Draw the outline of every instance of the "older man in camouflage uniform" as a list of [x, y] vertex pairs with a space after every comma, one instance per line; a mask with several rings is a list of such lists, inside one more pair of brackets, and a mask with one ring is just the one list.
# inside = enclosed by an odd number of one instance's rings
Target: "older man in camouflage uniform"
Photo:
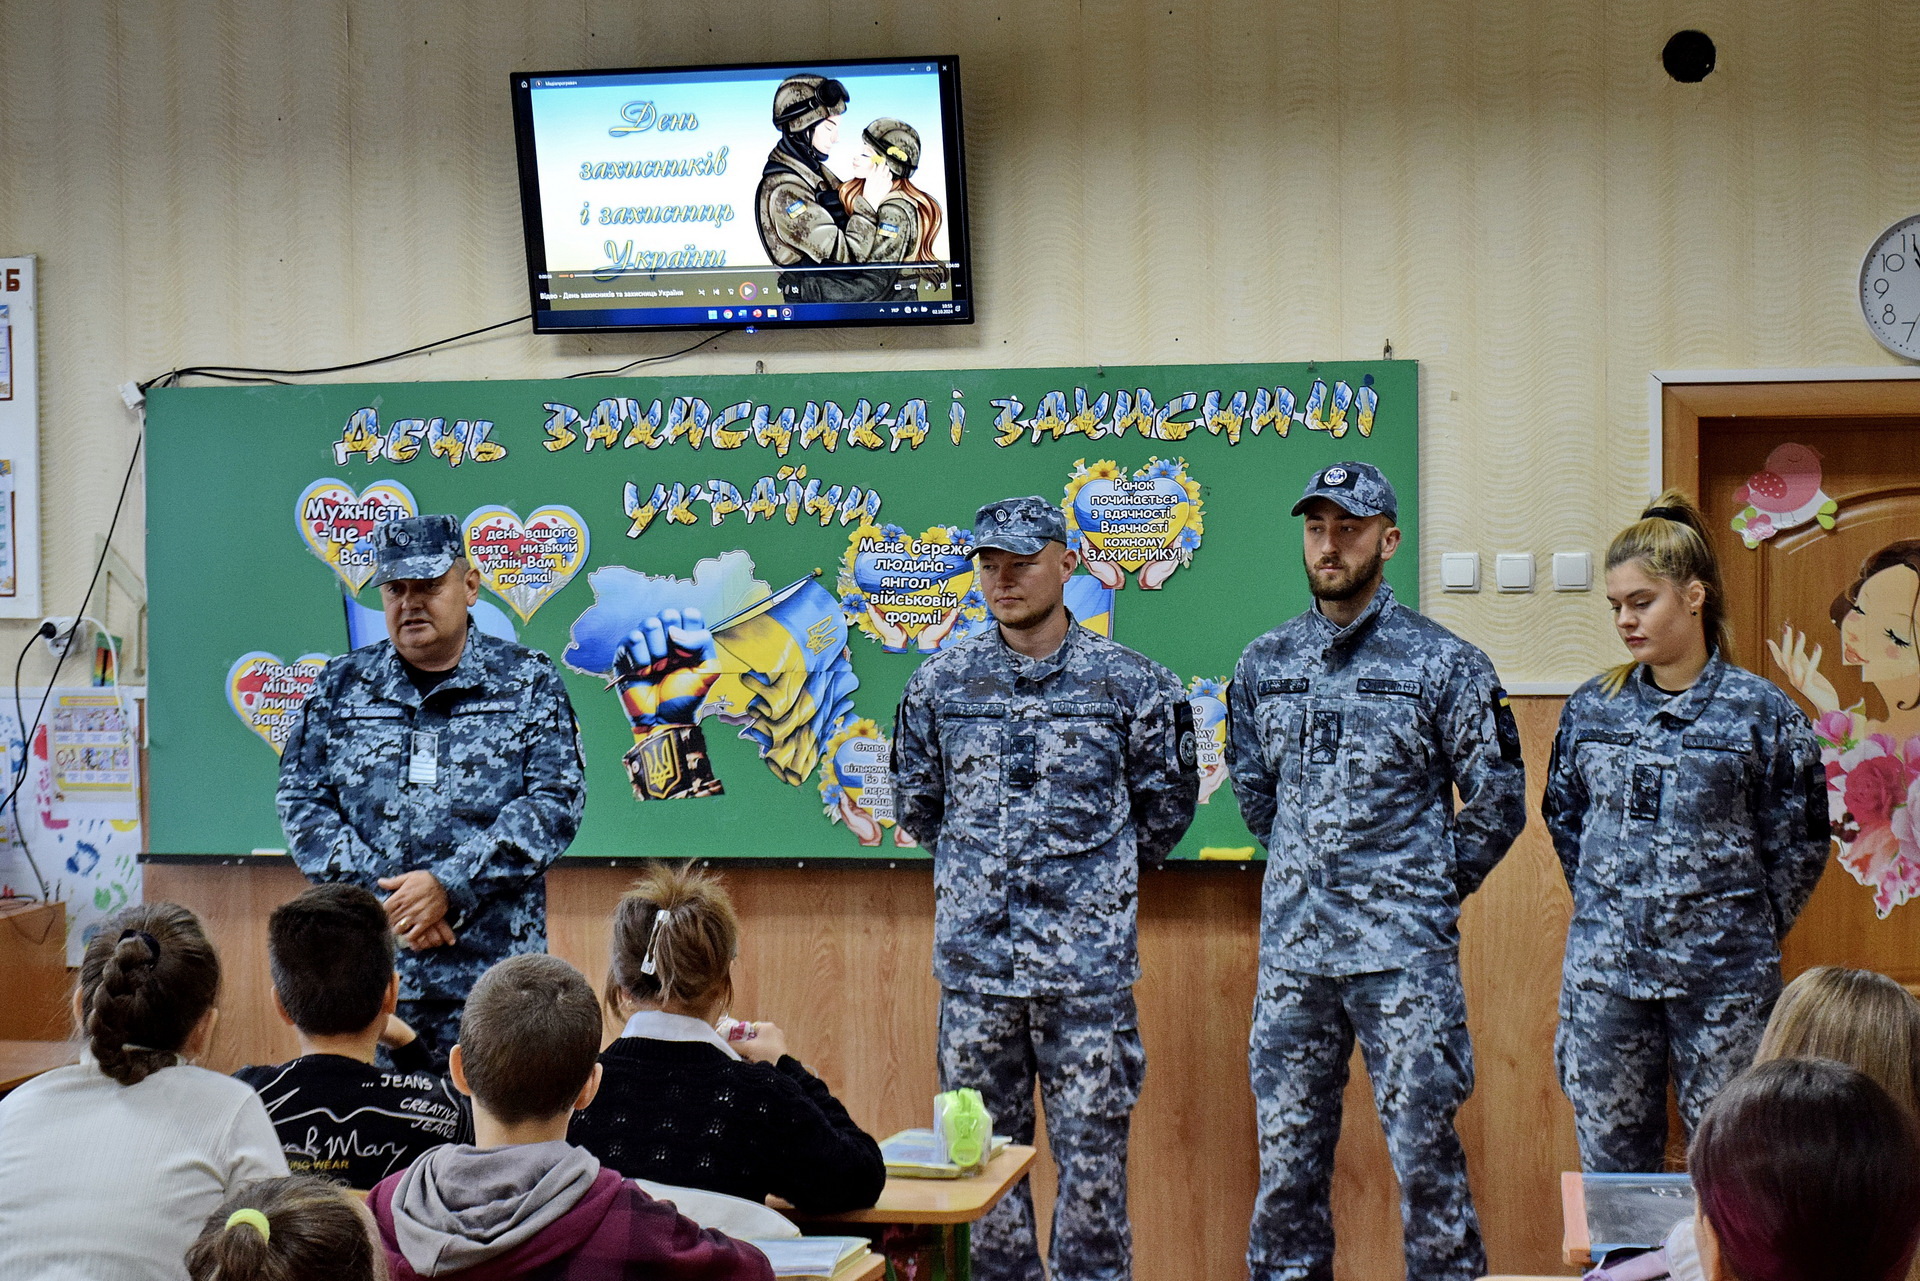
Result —
[[478, 631], [467, 617], [478, 591], [478, 576], [465, 559], [459, 524], [449, 515], [394, 520], [375, 529], [376, 585], [381, 588], [390, 639], [329, 661], [285, 744], [276, 803], [292, 856], [312, 881], [348, 881], [386, 895], [387, 915], [402, 941], [400, 1014], [431, 1047], [444, 1054], [454, 1042], [465, 994], [489, 966], [507, 955], [545, 950], [544, 871], [565, 851], [580, 822], [585, 785], [576, 725], [566, 691], [550, 658]]
[[1781, 987], [1780, 945], [1824, 871], [1830, 838], [1826, 776], [1814, 731], [1803, 713], [1777, 686], [1728, 662], [1716, 650], [1685, 692], [1662, 691], [1641, 664], [1617, 687], [1604, 676], [1585, 683], [1566, 704], [1541, 806], [1575, 902], [1565, 956], [1555, 1056], [1564, 1089], [1573, 1104], [1583, 1169], [1638, 1173], [1664, 1169], [1668, 1131], [1667, 1084], [1671, 1065], [1681, 1119], [1689, 1135], [1724, 1084], [1749, 1063]]
[[[1131, 1275], [1131, 1235], [1126, 1209], [1126, 1134], [1145, 1068], [1131, 987], [1139, 975], [1135, 929], [1138, 865], [1161, 861], [1192, 821], [1198, 788], [1191, 712], [1171, 671], [1073, 622], [1061, 596], [1075, 565], [1059, 507], [1036, 495], [980, 508], [973, 537], [981, 587], [999, 626], [926, 660], [907, 684], [894, 729], [896, 808], [901, 826], [933, 852], [936, 884], [935, 971], [942, 987], [939, 1058], [944, 1088], [979, 1088], [1002, 1133], [1032, 1142], [1036, 1076], [1043, 1096], [1049, 1141], [1060, 1172], [1049, 1259], [1053, 1281], [1119, 1281]], [[1031, 1199], [1024, 1183], [982, 1222], [974, 1238], [975, 1273], [988, 1281], [1041, 1281]]]
[[1334, 1270], [1330, 1186], [1349, 1059], [1358, 1036], [1401, 1189], [1407, 1281], [1469, 1281], [1487, 1269], [1454, 1116], [1472, 1089], [1472, 1058], [1457, 957], [1459, 904], [1482, 883], [1526, 823], [1518, 728], [1485, 654], [1396, 601], [1381, 572], [1399, 543], [1396, 496], [1377, 468], [1349, 461], [1316, 473], [1293, 512], [1306, 515], [1305, 564], [1317, 606], [1250, 644], [1230, 683], [1229, 770], [1243, 817], [1270, 852], [1263, 887], [1260, 971], [1250, 1048], [1262, 1174], [1247, 1256], [1253, 1281], [1330, 1281]]

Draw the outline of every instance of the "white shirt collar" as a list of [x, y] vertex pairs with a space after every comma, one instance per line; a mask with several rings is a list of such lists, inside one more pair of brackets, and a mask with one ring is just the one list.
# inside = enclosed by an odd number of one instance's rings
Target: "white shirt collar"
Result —
[[713, 1026], [691, 1016], [656, 1010], [641, 1010], [631, 1016], [623, 1029], [622, 1036], [678, 1042], [705, 1042], [716, 1046], [732, 1059], [741, 1060], [742, 1056]]

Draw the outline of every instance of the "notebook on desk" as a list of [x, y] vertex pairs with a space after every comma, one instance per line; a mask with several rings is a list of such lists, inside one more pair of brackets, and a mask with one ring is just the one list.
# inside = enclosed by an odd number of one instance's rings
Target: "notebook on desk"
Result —
[[801, 1236], [781, 1239], [753, 1239], [748, 1242], [767, 1256], [775, 1277], [787, 1281], [826, 1281], [848, 1263], [868, 1251], [870, 1243], [866, 1238], [846, 1236]]
[[1627, 1174], [1587, 1173], [1581, 1175], [1591, 1256], [1599, 1260], [1610, 1250], [1625, 1247], [1651, 1247], [1660, 1245], [1674, 1225], [1694, 1213], [1694, 1194], [1688, 1174]]
[[[947, 1160], [934, 1131], [929, 1128], [915, 1128], [901, 1131], [882, 1141], [880, 1146], [889, 1177], [916, 1178], [960, 1178], [977, 1172], [977, 1168], [964, 1167]], [[986, 1160], [990, 1161], [1012, 1143], [1011, 1137], [996, 1134], [992, 1136]]]

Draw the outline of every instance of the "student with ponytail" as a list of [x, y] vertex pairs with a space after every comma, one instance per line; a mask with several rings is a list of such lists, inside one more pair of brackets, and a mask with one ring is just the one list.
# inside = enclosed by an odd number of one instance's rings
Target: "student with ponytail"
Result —
[[1811, 724], [1780, 688], [1734, 664], [1720, 574], [1701, 516], [1686, 495], [1669, 490], [1611, 542], [1606, 561], [1607, 599], [1631, 660], [1576, 690], [1562, 713], [1542, 809], [1575, 901], [1565, 957], [1555, 1055], [1562, 1085], [1574, 1106], [1582, 1166], [1589, 1171], [1651, 1171], [1663, 1168], [1667, 1136], [1666, 1088], [1672, 1072], [1682, 1120], [1690, 1134], [1723, 1084], [1748, 1063], [1781, 986], [1779, 946], [1823, 871], [1829, 836], [1824, 772]]
[[567, 1137], [628, 1177], [724, 1193], [758, 1202], [775, 1193], [803, 1211], [828, 1213], [872, 1206], [884, 1186], [887, 1173], [877, 1143], [857, 1126], [825, 1084], [789, 1053], [783, 1032], [771, 1023], [737, 1023], [723, 1018], [733, 995], [731, 968], [738, 949], [738, 921], [718, 877], [686, 867], [652, 866], [614, 910], [606, 1003], [609, 1014], [623, 1024], [622, 1033], [601, 1055], [603, 1078], [597, 1097], [574, 1117]]
[[240, 1183], [288, 1174], [279, 1142], [257, 1094], [243, 1083], [190, 1064], [212, 1036], [220, 974], [218, 958], [192, 913], [172, 903], [154, 903], [128, 908], [106, 922], [86, 947], [73, 1004], [84, 1044], [80, 1063], [39, 1076], [0, 1100], [0, 1276], [115, 1281], [178, 1281], [196, 1226]]
[[338, 1184], [312, 1175], [251, 1182], [225, 1201], [212, 1214], [184, 1258], [191, 1281], [386, 1281], [388, 1274], [376, 1227], [366, 1208]]

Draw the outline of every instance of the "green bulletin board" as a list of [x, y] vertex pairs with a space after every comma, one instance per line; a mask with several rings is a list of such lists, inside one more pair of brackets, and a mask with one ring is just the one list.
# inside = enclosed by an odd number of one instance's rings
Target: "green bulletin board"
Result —
[[[381, 638], [364, 534], [395, 513], [451, 513], [462, 520], [485, 579], [479, 621], [560, 663], [586, 745], [588, 801], [572, 857], [918, 858], [899, 842], [884, 784], [885, 741], [904, 682], [927, 653], [991, 625], [959, 554], [979, 504], [1031, 492], [1069, 502], [1073, 536], [1095, 563], [1070, 585], [1077, 616], [1174, 669], [1196, 699], [1203, 765], [1219, 740], [1219, 689], [1246, 643], [1309, 605], [1292, 505], [1311, 472], [1345, 458], [1376, 462], [1397, 485], [1406, 544], [1388, 574], [1402, 600], [1418, 600], [1417, 365], [1383, 362], [938, 371], [155, 390], [149, 402], [150, 850], [157, 856], [237, 856], [284, 847], [273, 804], [280, 739], [324, 658], [346, 652], [357, 601], [360, 639]], [[623, 689], [609, 687], [612, 646], [635, 625], [664, 608], [698, 607], [713, 641], [657, 700], [699, 727], [721, 793], [638, 800], [628, 765], [671, 794], [672, 755], [638, 745]], [[1217, 767], [1179, 857], [1245, 857], [1255, 847]]]

